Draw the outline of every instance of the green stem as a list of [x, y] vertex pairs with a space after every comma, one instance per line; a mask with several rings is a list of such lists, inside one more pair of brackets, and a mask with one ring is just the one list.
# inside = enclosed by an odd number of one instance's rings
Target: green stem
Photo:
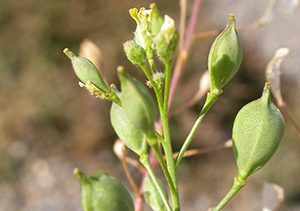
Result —
[[153, 51], [151, 50], [146, 52], [148, 62], [150, 67], [151, 73], [153, 73], [157, 70], [156, 67], [153, 57]]
[[165, 80], [164, 95], [164, 99], [163, 110], [166, 114], [167, 116], [168, 112], [169, 95], [170, 84], [171, 76], [171, 63], [169, 64], [165, 64]]
[[177, 182], [176, 177], [176, 172], [175, 165], [171, 143], [171, 139], [170, 135], [168, 119], [168, 110], [169, 92], [171, 76], [171, 63], [167, 64], [165, 64], [165, 81], [164, 94], [163, 109], [161, 112], [161, 117], [162, 125], [163, 129], [164, 141], [162, 145], [164, 149], [166, 158], [167, 166], [169, 172], [173, 182], [173, 184], [175, 188], [175, 194], [171, 193], [174, 210], [180, 210], [180, 206], [178, 190]]
[[177, 168], [185, 153], [192, 141], [203, 119], [218, 97], [222, 92], [221, 91], [219, 92], [209, 92], [207, 95], [205, 103], [201, 111], [199, 116], [195, 122], [191, 130], [185, 140], [184, 143], [181, 148], [178, 155], [177, 155], [175, 163], [176, 167]]
[[141, 66], [140, 67], [149, 81], [154, 90], [156, 90], [154, 89], [158, 87], [156, 85], [152, 78], [151, 74], [147, 69], [145, 65]]
[[162, 143], [164, 150], [166, 158], [167, 165], [167, 169], [168, 171], [173, 184], [174, 190], [170, 189], [170, 192], [172, 199], [174, 210], [176, 211], [180, 210], [179, 199], [176, 177], [175, 165], [173, 157], [173, 153], [171, 145], [171, 141], [170, 136], [168, 120], [168, 105], [169, 93], [169, 89], [171, 74], [171, 64], [167, 64], [169, 65], [165, 65], [165, 79], [164, 98], [164, 102], [161, 95], [161, 91], [160, 91], [155, 83], [152, 78], [151, 75], [147, 69], [146, 66], [141, 66], [141, 68], [149, 81], [150, 81], [151, 84], [155, 93], [158, 105], [161, 118], [164, 139]]
[[151, 85], [153, 88], [154, 92], [156, 96], [158, 106], [160, 111], [162, 110], [162, 107], [163, 103], [161, 93], [159, 89], [153, 80], [151, 76], [151, 75], [147, 69], [145, 65], [144, 66], [140, 66], [140, 67], [146, 76], [148, 80], [149, 80]]
[[217, 206], [211, 210], [216, 211], [220, 211], [234, 196], [238, 193], [241, 188], [245, 186], [246, 182], [247, 181], [243, 178], [238, 176], [239, 177], [234, 178], [234, 182], [230, 190], [229, 191]]
[[144, 155], [140, 157], [140, 161], [144, 166], [149, 174], [150, 178], [151, 179], [159, 194], [162, 198], [162, 200], [165, 206], [168, 211], [172, 211], [172, 209], [169, 203], [166, 195], [159, 183], [159, 182], [154, 172], [150, 163], [148, 155]]
[[150, 68], [150, 69], [153, 74], [156, 70], [156, 66], [153, 58], [149, 58], [148, 61]]
[[160, 150], [158, 145], [157, 142], [153, 144], [150, 144], [150, 145], [154, 151], [155, 154], [157, 158], [161, 168], [163, 172], [169, 187], [171, 195], [176, 194], [176, 191], [171, 178], [169, 173], [167, 167]]

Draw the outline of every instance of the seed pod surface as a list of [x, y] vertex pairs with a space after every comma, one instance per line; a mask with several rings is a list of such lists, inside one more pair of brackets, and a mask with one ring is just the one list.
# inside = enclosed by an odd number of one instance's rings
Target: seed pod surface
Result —
[[123, 44], [124, 51], [129, 61], [133, 64], [142, 66], [145, 64], [146, 58], [146, 53], [144, 49], [140, 46], [133, 40], [129, 40]]
[[245, 105], [238, 113], [234, 122], [232, 135], [233, 141], [233, 146], [236, 163], [237, 163], [239, 176], [246, 178], [265, 165], [275, 152], [284, 133], [284, 120], [282, 115], [278, 108], [271, 102], [270, 95], [270, 85], [266, 83], [262, 96], [262, 97]]
[[97, 86], [100, 90], [105, 92], [109, 90], [109, 89], [106, 83], [93, 63], [88, 60], [88, 59], [77, 56], [72, 52], [68, 49], [66, 49], [68, 48], [64, 49], [64, 52], [68, 57], [71, 61], [74, 71], [76, 75], [79, 79], [82, 82], [86, 84], [89, 82], [93, 83], [96, 87]]
[[156, 107], [152, 97], [145, 86], [138, 81], [131, 78], [123, 69], [119, 69], [119, 77], [121, 84], [121, 92], [120, 97], [123, 108], [128, 118], [136, 127], [141, 129], [146, 135], [153, 133], [154, 129], [154, 124], [157, 114]]
[[220, 91], [232, 78], [238, 70], [242, 60], [242, 51], [237, 34], [235, 28], [235, 18], [233, 14], [230, 14], [229, 16], [227, 25], [223, 32], [216, 38], [210, 50], [208, 60], [208, 68], [210, 73], [211, 81], [211, 91]]
[[75, 169], [74, 174], [79, 181], [81, 185], [81, 194], [82, 206], [85, 211], [133, 211], [134, 207], [132, 199], [129, 193], [122, 183], [117, 180], [117, 179], [106, 173], [99, 173], [93, 176], [87, 176], [85, 175], [77, 169]]
[[119, 137], [124, 143], [126, 146], [139, 155], [140, 155], [146, 151], [147, 147], [146, 139], [144, 133], [131, 122], [124, 111], [121, 107], [113, 103], [111, 109], [110, 113], [111, 119], [111, 123], [115, 131]]

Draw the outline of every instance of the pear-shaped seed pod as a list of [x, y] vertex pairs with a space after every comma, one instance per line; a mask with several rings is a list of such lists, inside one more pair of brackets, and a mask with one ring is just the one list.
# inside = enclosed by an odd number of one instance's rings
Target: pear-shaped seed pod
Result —
[[133, 79], [121, 68], [119, 68], [118, 73], [121, 84], [121, 92], [120, 97], [122, 106], [128, 118], [135, 126], [143, 131], [147, 135], [152, 135], [154, 130], [154, 123], [156, 119], [157, 113], [156, 106], [150, 94], [145, 86], [140, 82]]
[[109, 88], [99, 72], [93, 63], [87, 59], [76, 55], [68, 49], [67, 48], [63, 51], [66, 55], [71, 61], [74, 71], [76, 75], [79, 79], [82, 82], [86, 84], [90, 82], [102, 91], [104, 92], [108, 92]]
[[208, 68], [210, 73], [211, 81], [211, 91], [219, 92], [232, 78], [238, 70], [242, 60], [242, 50], [235, 28], [235, 18], [233, 14], [230, 14], [228, 18], [228, 22], [226, 27], [222, 33], [216, 38], [210, 50], [208, 60]]
[[75, 169], [74, 174], [80, 183], [81, 185], [81, 196], [82, 206], [85, 211], [134, 211], [134, 205], [131, 197], [129, 193], [122, 183], [117, 180], [117, 179], [106, 173], [99, 173], [92, 176], [87, 176], [77, 169]]
[[233, 146], [235, 158], [238, 168], [238, 172], [239, 176], [245, 179], [253, 173], [265, 165], [275, 152], [284, 133], [284, 120], [282, 115], [278, 108], [271, 102], [270, 95], [270, 85], [266, 83], [262, 96], [262, 97], [245, 105], [239, 112], [234, 120], [232, 139], [233, 137]]
[[146, 57], [146, 53], [144, 49], [140, 46], [133, 40], [129, 40], [123, 44], [124, 51], [128, 59], [132, 64], [137, 65], [143, 66], [145, 63], [147, 58]]
[[146, 152], [147, 148], [147, 144], [145, 134], [130, 121], [124, 111], [124, 109], [117, 105], [113, 103], [110, 111], [111, 123], [115, 131], [119, 137], [124, 143], [127, 147], [139, 155], [141, 155]]

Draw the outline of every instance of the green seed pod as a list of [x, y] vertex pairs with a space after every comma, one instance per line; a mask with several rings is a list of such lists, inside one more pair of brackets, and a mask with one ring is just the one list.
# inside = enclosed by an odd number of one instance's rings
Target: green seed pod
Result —
[[76, 55], [68, 49], [67, 48], [63, 51], [66, 55], [69, 59], [70, 59], [75, 73], [79, 80], [85, 84], [89, 82], [93, 84], [102, 91], [104, 92], [108, 92], [109, 88], [97, 69], [94, 64], [87, 59]]
[[282, 115], [278, 108], [271, 102], [270, 95], [270, 84], [266, 83], [262, 96], [262, 97], [245, 105], [238, 113], [234, 122], [232, 135], [233, 141], [233, 146], [235, 158], [238, 168], [238, 172], [239, 176], [245, 179], [253, 173], [265, 165], [275, 152], [284, 133], [284, 120]]
[[230, 14], [228, 18], [228, 22], [226, 27], [222, 33], [216, 38], [210, 50], [208, 60], [208, 68], [210, 73], [211, 81], [211, 90], [217, 92], [221, 91], [224, 86], [231, 80], [238, 70], [242, 60], [242, 50], [235, 28], [235, 18], [233, 14]]
[[144, 49], [134, 41], [132, 40], [128, 40], [130, 41], [125, 42], [123, 46], [124, 47], [124, 51], [128, 59], [132, 64], [137, 65], [144, 66], [147, 58], [146, 55], [146, 53]]
[[82, 173], [79, 169], [75, 169], [74, 174], [80, 183], [81, 185], [81, 200], [84, 211], [134, 211], [134, 205], [131, 197], [129, 193], [122, 183], [117, 180], [117, 179], [106, 173], [99, 173], [92, 176], [87, 176]]
[[112, 104], [111, 111], [110, 110], [111, 123], [115, 131], [119, 137], [129, 149], [130, 149], [140, 156], [141, 155], [147, 151], [147, 144], [145, 134], [138, 128], [134, 125], [132, 123], [128, 118], [126, 114], [122, 108], [116, 104]]
[[155, 104], [150, 94], [145, 86], [141, 83], [133, 79], [121, 68], [118, 69], [118, 74], [121, 84], [121, 92], [120, 97], [122, 106], [125, 112], [129, 119], [136, 127], [141, 129], [146, 135], [152, 135], [154, 131], [154, 123], [157, 116], [157, 112]]

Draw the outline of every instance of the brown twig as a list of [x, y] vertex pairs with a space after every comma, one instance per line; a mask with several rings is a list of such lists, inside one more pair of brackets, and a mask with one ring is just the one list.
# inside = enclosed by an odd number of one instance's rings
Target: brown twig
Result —
[[186, 16], [186, 12], [187, 2], [186, 0], [180, 0], [180, 17], [179, 21], [180, 19], [179, 28], [179, 49], [182, 49], [183, 48], [185, 33]]
[[130, 157], [126, 156], [126, 158], [125, 158], [127, 163], [132, 166], [136, 168], [141, 174], [144, 174], [145, 170], [145, 169], [140, 163], [140, 162]]
[[[223, 149], [229, 148], [232, 147], [232, 140], [230, 139], [228, 140], [224, 143], [224, 144], [213, 148], [207, 149], [192, 149], [188, 150], [185, 152], [183, 157], [191, 157], [193, 156], [206, 154], [217, 151]], [[176, 158], [178, 154], [178, 152], [177, 152], [173, 154], [173, 157]]]
[[187, 109], [191, 107], [201, 100], [206, 95], [209, 90], [211, 85], [210, 82], [210, 78], [208, 70], [205, 70], [200, 79], [199, 87], [196, 93], [193, 97], [188, 100], [185, 101], [185, 103], [177, 108], [174, 109], [171, 114], [173, 116], [175, 116], [179, 114]]
[[[259, 28], [263, 26], [267, 23], [267, 18], [270, 14], [276, 2], [276, 0], [269, 0], [268, 4], [264, 11], [263, 16], [262, 14], [261, 18], [254, 22], [249, 24], [238, 27], [237, 30], [238, 32], [253, 30]], [[197, 33], [194, 37], [194, 41], [211, 37], [216, 36], [222, 31], [218, 30], [210, 30], [212, 31], [201, 32]]]
[[189, 50], [193, 39], [195, 29], [199, 13], [202, 0], [194, 0], [192, 7], [192, 11], [191, 15], [185, 35], [183, 44], [179, 51], [176, 62], [174, 70], [174, 73], [171, 80], [169, 98], [169, 110], [172, 104], [176, 89], [182, 70], [186, 62], [188, 55]]
[[140, 192], [138, 187], [133, 178], [129, 170], [127, 165], [126, 158], [127, 150], [125, 145], [123, 145], [122, 150], [122, 156], [120, 158], [124, 172], [128, 180], [130, 185], [132, 188], [134, 192], [136, 197], [139, 198], [141, 196], [141, 192]]
[[281, 101], [283, 102], [278, 102], [277, 104], [279, 108], [282, 112], [285, 118], [289, 121], [290, 121], [294, 128], [295, 128], [299, 138], [300, 138], [300, 128], [299, 126], [295, 121], [291, 115], [285, 102]]
[[[252, 30], [254, 30], [263, 26], [267, 23], [263, 21], [262, 22], [260, 18], [259, 20], [254, 22], [250, 24], [245, 25], [238, 27], [237, 26], [237, 31], [240, 32]], [[221, 30], [219, 30], [215, 29], [210, 31], [200, 32], [196, 34], [195, 35], [193, 39], [194, 39], [194, 41], [208, 38], [217, 36], [217, 35], [221, 33]]]

